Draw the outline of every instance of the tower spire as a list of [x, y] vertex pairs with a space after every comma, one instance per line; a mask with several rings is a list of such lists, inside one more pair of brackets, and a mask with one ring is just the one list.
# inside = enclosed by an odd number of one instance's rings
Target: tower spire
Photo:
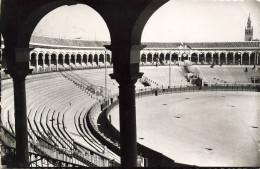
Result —
[[250, 12], [249, 15], [247, 23], [247, 28], [251, 28], [251, 23]]
[[245, 41], [252, 41], [253, 37], [253, 28], [251, 24], [250, 12], [249, 14], [247, 22], [247, 25], [245, 29]]

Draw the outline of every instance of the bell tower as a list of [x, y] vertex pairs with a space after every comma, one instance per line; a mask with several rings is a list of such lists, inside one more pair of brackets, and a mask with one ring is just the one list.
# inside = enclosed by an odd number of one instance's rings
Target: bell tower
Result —
[[253, 28], [251, 24], [250, 13], [249, 15], [247, 23], [247, 26], [245, 28], [245, 41], [252, 41], [253, 37]]

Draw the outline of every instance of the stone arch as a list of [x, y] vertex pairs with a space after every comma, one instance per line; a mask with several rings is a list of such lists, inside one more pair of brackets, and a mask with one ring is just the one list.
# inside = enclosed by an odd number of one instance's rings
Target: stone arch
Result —
[[244, 52], [242, 55], [242, 64], [244, 65], [248, 65], [249, 63], [249, 59], [250, 53], [248, 52]]
[[63, 66], [64, 54], [63, 53], [59, 53], [58, 58], [58, 64]]
[[223, 65], [221, 64], [226, 64], [226, 57], [224, 52], [222, 52], [218, 55], [220, 55], [220, 64]]
[[36, 63], [37, 53], [36, 52], [32, 52], [30, 56], [31, 56], [30, 61], [31, 66], [36, 67]]
[[198, 54], [199, 60], [200, 63], [204, 63], [205, 61], [205, 53], [204, 52], [200, 52], [202, 53]]
[[233, 64], [233, 57], [234, 53], [232, 52], [228, 52], [227, 55], [227, 64]]
[[52, 63], [51, 67], [55, 65], [57, 65], [57, 59], [56, 61], [57, 55], [56, 53], [52, 53], [51, 56], [51, 65]]
[[98, 65], [98, 54], [95, 53], [94, 55], [93, 62], [97, 64], [95, 65]]
[[71, 58], [70, 53], [66, 53], [65, 56], [65, 62], [69, 67], [70, 65], [70, 60]]
[[153, 57], [152, 53], [148, 53], [147, 56], [147, 62], [153, 63], [152, 62], [152, 57]]
[[49, 58], [50, 54], [48, 52], [44, 54], [45, 62], [46, 65], [47, 63], [47, 67], [48, 67], [50, 63], [50, 59]]
[[159, 56], [159, 60], [161, 64], [164, 64], [165, 60], [165, 54], [164, 53], [160, 53]]
[[166, 63], [168, 63], [170, 59], [170, 55], [172, 55], [170, 53], [166, 53], [165, 58]]
[[189, 58], [189, 54], [186, 52], [185, 52], [181, 54], [181, 58], [179, 59], [182, 61], [190, 59]]
[[106, 54], [107, 56], [107, 63], [108, 61], [111, 65], [112, 63], [112, 59], [110, 54]]
[[43, 17], [44, 17], [49, 13], [56, 9], [57, 8], [64, 6], [76, 5], [77, 4], [82, 4], [86, 5], [90, 7], [101, 16], [101, 17], [106, 24], [104, 17], [101, 13], [101, 11], [97, 11], [93, 5], [92, 3], [86, 2], [81, 2], [81, 3], [75, 0], [65, 0], [63, 1], [41, 2], [34, 4], [34, 8], [33, 12], [29, 13], [28, 17], [27, 18], [21, 26], [17, 41], [17, 47], [29, 48], [29, 44], [31, 37], [32, 34], [34, 30]]
[[[41, 51], [38, 55], [38, 65], [39, 67], [43, 67], [45, 61], [44, 58], [44, 55]], [[44, 60], [44, 63], [43, 61]]]
[[198, 54], [196, 53], [192, 53], [191, 56], [191, 62], [197, 63], [198, 59]]
[[105, 64], [105, 58], [103, 53], [102, 52], [99, 56], [99, 62], [100, 62], [104, 64]]
[[153, 62], [159, 62], [159, 53], [154, 53], [153, 56]]
[[171, 56], [171, 61], [173, 62], [177, 62], [178, 60], [178, 54], [176, 53], [172, 53]]
[[142, 63], [146, 63], [146, 54], [142, 53], [144, 54], [141, 54], [141, 57], [140, 62]]
[[88, 57], [88, 62], [91, 64], [93, 64], [93, 54], [91, 52]]
[[250, 56], [250, 65], [254, 65], [255, 58], [256, 56], [256, 52], [252, 52]]
[[72, 53], [71, 56], [71, 63], [72, 65], [76, 65], [76, 53]]
[[79, 52], [76, 56], [76, 64], [81, 64], [82, 62], [81, 58], [82, 56]]
[[213, 53], [212, 52], [213, 58], [213, 62], [216, 64], [220, 64], [218, 63], [219, 61], [218, 62], [219, 53], [217, 52]]
[[208, 52], [207, 52], [205, 56], [206, 56], [206, 58], [205, 62], [208, 64], [210, 64], [212, 61], [212, 53]]
[[86, 64], [87, 64], [88, 60], [87, 59], [87, 54], [83, 54], [82, 62]]

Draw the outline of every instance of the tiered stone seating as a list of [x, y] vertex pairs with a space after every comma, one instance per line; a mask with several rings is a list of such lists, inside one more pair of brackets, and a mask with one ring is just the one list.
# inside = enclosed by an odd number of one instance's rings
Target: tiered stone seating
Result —
[[260, 74], [259, 70], [253, 70], [252, 67], [248, 68], [247, 67], [247, 72], [245, 71], [246, 67], [244, 66], [239, 67], [235, 66], [231, 66], [227, 67], [223, 66], [216, 66], [213, 68], [208, 67], [210, 66], [191, 66], [198, 69], [200, 76], [201, 77], [202, 77], [205, 82], [212, 83], [251, 83], [251, 77], [258, 76], [260, 76]]
[[[105, 87], [105, 69], [90, 69], [86, 70], [82, 70], [74, 71], [72, 72], [78, 75], [90, 83], [96, 86], [99, 86], [103, 88]], [[111, 68], [108, 68], [107, 71], [107, 89], [111, 91], [110, 93], [113, 94], [118, 93], [118, 83], [114, 80], [109, 77], [109, 74], [113, 73]]]
[[[158, 86], [168, 86], [169, 84], [169, 67], [167, 66], [161, 66], [155, 67], [151, 66], [153, 67], [140, 67], [140, 72], [143, 72], [145, 77], [146, 77], [152, 80], [153, 81], [158, 83]], [[181, 67], [173, 66], [171, 66], [171, 85], [187, 85], [188, 83], [182, 71]]]
[[[26, 87], [27, 87], [27, 92], [28, 128], [34, 136], [30, 136], [31, 141], [36, 141], [36, 137], [41, 137], [51, 144], [55, 145], [58, 148], [70, 150], [74, 148], [72, 144], [74, 140], [78, 142], [87, 148], [97, 153], [102, 153], [102, 150], [93, 143], [92, 142], [93, 139], [89, 140], [84, 139], [79, 133], [81, 131], [76, 129], [78, 126], [73, 119], [77, 117], [75, 113], [89, 108], [97, 101], [84, 92], [72, 82], [65, 78], [59, 73], [49, 73], [48, 75], [44, 74], [40, 75], [28, 76]], [[12, 86], [4, 91], [4, 95], [3, 97], [5, 101], [3, 105], [3, 110], [1, 116], [2, 120], [8, 123], [7, 118], [8, 120], [7, 114], [8, 110], [13, 115], [14, 111], [11, 107], [13, 107], [13, 89]], [[11, 121], [14, 125], [14, 116], [11, 116]]]

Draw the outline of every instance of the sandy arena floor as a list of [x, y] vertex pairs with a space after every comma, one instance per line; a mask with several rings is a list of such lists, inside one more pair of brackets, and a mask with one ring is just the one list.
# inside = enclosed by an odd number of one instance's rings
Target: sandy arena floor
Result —
[[[137, 132], [138, 142], [160, 152], [173, 159], [177, 162], [201, 166], [260, 166], [260, 93], [248, 92], [200, 92], [198, 93], [178, 93], [170, 95], [165, 95], [149, 97], [138, 99], [136, 104], [137, 112]], [[115, 127], [119, 128], [119, 111], [117, 107], [111, 112], [112, 118], [112, 122]]]

